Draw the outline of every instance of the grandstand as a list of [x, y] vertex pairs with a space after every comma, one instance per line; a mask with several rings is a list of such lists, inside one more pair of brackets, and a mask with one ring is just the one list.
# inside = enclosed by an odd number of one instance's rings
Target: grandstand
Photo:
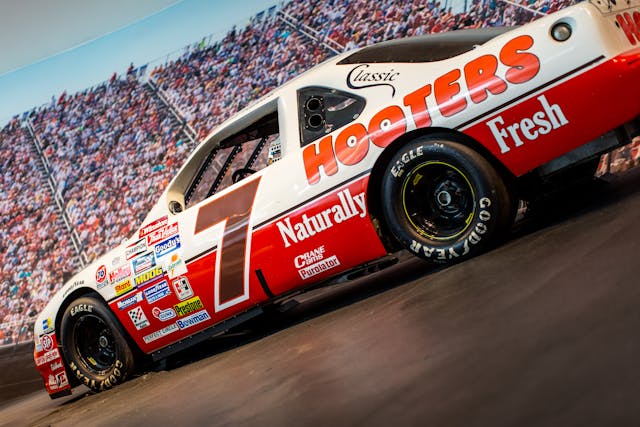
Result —
[[210, 44], [197, 44], [178, 58], [150, 68], [148, 75], [131, 67], [127, 73], [79, 93], [62, 95], [52, 103], [35, 109], [24, 116], [24, 120], [14, 119], [0, 131], [0, 237], [0, 346], [32, 339], [32, 320], [49, 298], [75, 270], [116, 245], [138, 227], [152, 204], [198, 141], [229, 116], [305, 70], [335, 54], [354, 47], [394, 38], [458, 29], [523, 23], [570, 4], [570, 0], [542, 0], [517, 3], [510, 0], [492, 1], [471, 0], [465, 11], [455, 13], [435, 1], [407, 0], [384, 0], [377, 2], [362, 0], [289, 0], [279, 8], [257, 14], [245, 28], [232, 28], [223, 39]]

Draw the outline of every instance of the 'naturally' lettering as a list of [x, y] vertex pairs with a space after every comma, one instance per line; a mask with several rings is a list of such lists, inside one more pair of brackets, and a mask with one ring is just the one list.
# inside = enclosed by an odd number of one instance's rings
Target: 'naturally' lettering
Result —
[[294, 244], [327, 230], [333, 226], [357, 216], [362, 218], [366, 216], [366, 205], [364, 192], [352, 196], [348, 188], [337, 193], [338, 203], [316, 214], [310, 216], [303, 214], [299, 222], [292, 223], [290, 218], [286, 218], [276, 223], [286, 248]]

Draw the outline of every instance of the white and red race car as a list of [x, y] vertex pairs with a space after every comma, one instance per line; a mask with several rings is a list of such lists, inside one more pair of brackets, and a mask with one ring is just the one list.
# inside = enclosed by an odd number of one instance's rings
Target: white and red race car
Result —
[[640, 112], [640, 0], [584, 2], [518, 28], [464, 31], [392, 41], [341, 54], [298, 77], [221, 125], [199, 145], [159, 199], [142, 226], [131, 238], [75, 276], [56, 294], [35, 322], [35, 361], [52, 398], [70, 393], [73, 384], [83, 383], [95, 390], [109, 389], [134, 374], [141, 356], [160, 358], [210, 336], [219, 334], [259, 313], [266, 306], [307, 288], [389, 261], [390, 254], [402, 249], [437, 263], [455, 263], [479, 253], [509, 229], [525, 179], [561, 176], [566, 170], [593, 170], [599, 155], [629, 141], [637, 131]]

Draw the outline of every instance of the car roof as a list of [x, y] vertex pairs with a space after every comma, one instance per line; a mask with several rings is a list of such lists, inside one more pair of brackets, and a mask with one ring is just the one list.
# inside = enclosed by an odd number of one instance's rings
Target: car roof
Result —
[[494, 28], [469, 29], [397, 39], [379, 43], [360, 49], [340, 60], [338, 64], [382, 63], [397, 62], [411, 63], [439, 61], [450, 58], [471, 50], [476, 46], [484, 43], [517, 27], [492, 27]]

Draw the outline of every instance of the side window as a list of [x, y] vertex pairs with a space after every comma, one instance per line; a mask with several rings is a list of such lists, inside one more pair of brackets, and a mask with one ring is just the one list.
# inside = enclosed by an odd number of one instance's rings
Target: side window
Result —
[[364, 108], [366, 103], [363, 97], [338, 90], [322, 87], [306, 87], [298, 91], [299, 116], [301, 145], [305, 146], [331, 132], [357, 119]]
[[281, 158], [277, 112], [272, 112], [241, 131], [224, 140], [209, 152], [206, 158], [202, 161], [185, 194], [185, 203], [187, 208], [205, 199], [271, 164]]

